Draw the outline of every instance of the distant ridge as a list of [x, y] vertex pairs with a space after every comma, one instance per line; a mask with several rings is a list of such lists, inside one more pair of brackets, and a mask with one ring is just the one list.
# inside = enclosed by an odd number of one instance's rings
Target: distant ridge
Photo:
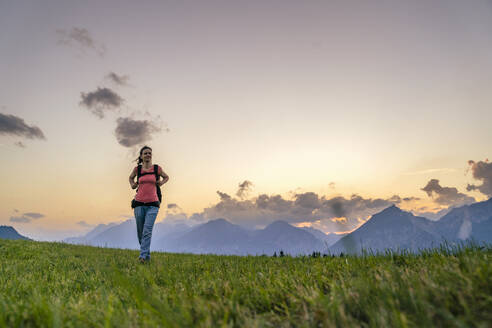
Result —
[[314, 235], [317, 239], [321, 241], [328, 246], [332, 245], [345, 236], [349, 234], [347, 233], [339, 234], [333, 233], [329, 233], [327, 234], [317, 229], [310, 227], [304, 227], [300, 228]]
[[101, 233], [110, 228], [117, 225], [116, 223], [110, 223], [108, 224], [100, 224], [83, 236], [79, 237], [74, 237], [66, 238], [63, 242], [74, 244], [90, 244], [91, 240], [96, 236]]
[[406, 212], [393, 205], [374, 215], [359, 228], [330, 247], [330, 253], [360, 253], [362, 249], [377, 251], [382, 251], [386, 249], [416, 251], [426, 248], [438, 247], [442, 242], [455, 243], [470, 241], [492, 243], [492, 198], [486, 201], [480, 202], [453, 209], [436, 222], [425, 218], [415, 216], [411, 213]]
[[437, 245], [437, 236], [433, 233], [432, 224], [430, 220], [420, 217], [416, 217], [412, 213], [406, 212], [393, 205], [374, 215], [365, 223], [355, 231], [346, 236], [330, 247], [330, 251], [334, 253], [360, 253], [362, 249], [377, 251], [382, 251], [386, 249], [398, 250], [405, 249], [415, 251]]
[[259, 249], [263, 249], [264, 253], [269, 254], [282, 250], [284, 253], [296, 255], [303, 254], [308, 254], [314, 251], [326, 251], [327, 249], [326, 245], [312, 234], [304, 230], [305, 229], [295, 227], [284, 221], [275, 221], [262, 230], [258, 230], [253, 233], [252, 243]]
[[438, 221], [436, 221], [437, 231], [436, 231], [441, 238], [452, 241], [472, 239], [485, 242], [492, 243], [492, 197], [486, 201], [479, 202], [453, 209]]
[[310, 253], [314, 251], [320, 251], [327, 250], [325, 244], [308, 232], [293, 226], [283, 221], [277, 221], [260, 230], [249, 231], [222, 218], [216, 219], [192, 228], [188, 231], [175, 237], [171, 236], [164, 238], [159, 244], [159, 249], [163, 251], [205, 254], [253, 255], [272, 255], [273, 253], [282, 251], [286, 254], [298, 255]]
[[[381, 251], [387, 249], [417, 252], [421, 249], [437, 247], [443, 242], [456, 243], [472, 240], [479, 242], [492, 243], [492, 198], [487, 201], [472, 204], [452, 209], [438, 221], [416, 216], [393, 205], [374, 215], [356, 230], [347, 235], [327, 234], [312, 228], [297, 228], [284, 221], [276, 221], [260, 230], [249, 230], [230, 222], [223, 218], [215, 219], [199, 225], [192, 226], [185, 220], [160, 222], [155, 225], [152, 238], [152, 250], [159, 251], [183, 253], [240, 255], [271, 255], [282, 250], [285, 254], [298, 255], [319, 252], [337, 254], [342, 253], [360, 253], [362, 249]], [[110, 225], [100, 225], [82, 237], [65, 239], [65, 242], [107, 247], [128, 248], [138, 249], [135, 220], [131, 219], [122, 223]]]
[[0, 238], [5, 239], [16, 240], [14, 239], [30, 240], [32, 240], [31, 239], [21, 235], [12, 227], [10, 226], [2, 226], [4, 225], [0, 226]]

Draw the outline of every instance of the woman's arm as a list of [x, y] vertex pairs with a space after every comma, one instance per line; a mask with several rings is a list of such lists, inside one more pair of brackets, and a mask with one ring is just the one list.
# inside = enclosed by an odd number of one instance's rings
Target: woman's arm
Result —
[[159, 186], [161, 186], [166, 183], [169, 180], [169, 176], [161, 169], [163, 168], [160, 168], [159, 177], [160, 175], [163, 179], [158, 181]]
[[134, 168], [131, 173], [129, 177], [129, 182], [132, 189], [136, 189], [138, 185], [138, 183], [134, 181], [135, 178], [137, 174], [136, 169], [137, 168]]

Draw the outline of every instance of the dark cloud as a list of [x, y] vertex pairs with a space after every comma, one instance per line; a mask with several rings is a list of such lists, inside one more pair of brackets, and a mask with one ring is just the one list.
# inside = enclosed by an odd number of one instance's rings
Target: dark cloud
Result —
[[343, 197], [334, 197], [330, 199], [325, 199], [323, 198], [320, 212], [335, 217], [357, 218], [364, 217], [370, 214], [376, 213], [379, 210], [394, 204], [393, 200], [395, 196], [389, 199], [379, 199], [381, 198], [373, 199], [369, 198], [367, 199], [355, 194], [347, 199]]
[[104, 44], [100, 44], [95, 41], [87, 29], [83, 28], [74, 27], [68, 31], [63, 29], [59, 29], [56, 31], [59, 37], [58, 44], [62, 45], [71, 46], [76, 46], [83, 51], [87, 49], [95, 51], [103, 57], [106, 51]]
[[367, 217], [393, 204], [389, 199], [366, 199], [357, 195], [353, 195], [349, 198], [339, 197], [328, 198], [320, 196], [313, 192], [298, 193], [293, 195], [292, 199], [286, 199], [279, 195], [260, 194], [258, 197], [250, 199], [241, 199], [232, 197], [226, 193], [218, 191], [220, 199], [218, 203], [205, 209], [200, 213], [192, 214], [193, 220], [204, 221], [216, 218], [225, 218], [232, 222], [251, 228], [264, 226], [277, 220], [283, 220], [293, 224], [319, 221], [324, 220], [323, 227], [332, 231], [344, 231], [353, 229], [365, 221]]
[[171, 203], [167, 205], [167, 207], [166, 216], [168, 217], [171, 215], [173, 215], [173, 219], [176, 219], [176, 215], [181, 216], [179, 215], [184, 214], [182, 210], [178, 205], [174, 203]]
[[23, 215], [32, 219], [38, 219], [44, 217], [44, 215], [40, 213], [30, 212], [28, 213], [24, 213]]
[[10, 217], [10, 221], [12, 222], [21, 223], [29, 223], [33, 221], [31, 220], [36, 220], [41, 218], [45, 216], [44, 215], [40, 213], [30, 212], [26, 213], [25, 213], [21, 216], [14, 216]]
[[236, 195], [240, 198], [242, 198], [246, 197], [251, 190], [253, 185], [251, 181], [245, 180], [245, 181], [239, 184], [239, 187], [237, 193], [236, 191]]
[[111, 72], [107, 74], [106, 77], [108, 79], [114, 83], [120, 86], [124, 86], [128, 85], [129, 76], [125, 75], [119, 75], [113, 72]]
[[223, 201], [228, 201], [232, 200], [232, 197], [226, 193], [225, 193], [218, 191], [217, 192], [217, 193], [219, 196], [222, 202]]
[[443, 187], [439, 185], [439, 180], [435, 179], [431, 179], [424, 188], [420, 189], [426, 192], [429, 197], [434, 197], [434, 201], [439, 204], [449, 206], [459, 206], [475, 202], [474, 198], [467, 195], [459, 192], [457, 188], [451, 187]]
[[44, 134], [39, 127], [35, 126], [31, 126], [27, 125], [23, 119], [19, 117], [13, 115], [5, 114], [0, 113], [0, 134], [5, 135], [12, 135], [25, 137], [29, 139], [37, 139], [46, 140]]
[[420, 200], [420, 198], [416, 197], [408, 197], [402, 198], [398, 195], [395, 195], [388, 199], [388, 200], [393, 203], [395, 204], [399, 204], [403, 202], [408, 202]]
[[416, 197], [406, 197], [402, 199], [404, 200], [402, 201], [417, 201], [421, 199], [422, 198]]
[[489, 160], [476, 162], [472, 160], [467, 161], [471, 168], [473, 176], [476, 180], [481, 180], [483, 184], [479, 185], [468, 184], [467, 191], [477, 190], [488, 197], [492, 197], [492, 163], [487, 162]]
[[102, 88], [98, 87], [96, 91], [91, 92], [87, 93], [81, 93], [81, 98], [80, 104], [84, 106], [91, 112], [98, 117], [102, 119], [105, 111], [112, 110], [121, 106], [124, 101], [117, 93], [108, 88]]
[[10, 217], [10, 222], [23, 223], [30, 223], [31, 221], [31, 219], [24, 216], [19, 216], [21, 217]]
[[402, 202], [402, 198], [400, 196], [396, 195], [395, 195], [390, 198], [388, 199], [392, 202], [396, 204], [398, 204]]
[[94, 226], [90, 224], [89, 224], [86, 222], [82, 220], [83, 221], [78, 221], [77, 224], [82, 227], [85, 228], [91, 228]]
[[148, 120], [135, 120], [131, 118], [127, 117], [121, 117], [116, 120], [117, 126], [115, 132], [116, 137], [119, 144], [125, 147], [132, 147], [137, 145], [142, 144], [152, 139], [152, 135], [155, 133], [161, 132], [162, 128], [152, 121]]
[[20, 141], [16, 142], [15, 141], [14, 145], [20, 148], [26, 148], [26, 146]]

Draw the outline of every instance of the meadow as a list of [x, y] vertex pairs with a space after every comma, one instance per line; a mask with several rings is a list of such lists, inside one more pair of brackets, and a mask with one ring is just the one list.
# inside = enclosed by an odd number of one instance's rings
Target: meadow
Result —
[[150, 264], [138, 264], [138, 251], [89, 247], [55, 243], [0, 239], [0, 327], [353, 327], [491, 327], [492, 320], [492, 248], [488, 246], [442, 247], [438, 250], [425, 251], [418, 255], [389, 253], [380, 255], [308, 257], [229, 256], [153, 253]]

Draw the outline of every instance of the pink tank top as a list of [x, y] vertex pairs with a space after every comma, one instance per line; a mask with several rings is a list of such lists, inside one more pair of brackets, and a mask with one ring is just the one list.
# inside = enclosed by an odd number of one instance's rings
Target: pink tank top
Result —
[[[134, 200], [145, 203], [154, 202], [159, 202], [156, 189], [156, 179], [155, 174], [148, 174], [141, 176], [138, 180], [138, 189]], [[145, 170], [142, 166], [141, 173], [154, 172], [154, 168], [152, 165], [151, 169]], [[158, 174], [161, 174], [162, 170], [160, 166], [158, 166]], [[134, 172], [137, 173], [138, 167], [135, 167]]]

